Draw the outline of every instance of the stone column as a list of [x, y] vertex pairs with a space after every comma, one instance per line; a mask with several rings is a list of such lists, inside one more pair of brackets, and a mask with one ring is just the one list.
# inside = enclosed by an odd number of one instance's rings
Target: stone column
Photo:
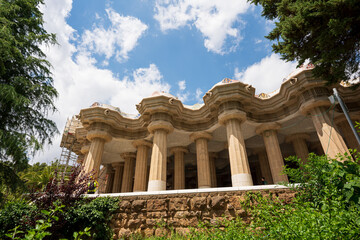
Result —
[[133, 142], [133, 146], [137, 148], [136, 161], [135, 173], [134, 182], [134, 186], [133, 191], [135, 192], [146, 191], [147, 185], [147, 164], [149, 149], [153, 145], [149, 142], [144, 140], [137, 140]]
[[261, 149], [261, 150], [259, 149], [255, 151], [257, 153], [260, 167], [261, 172], [262, 176], [260, 177], [264, 177], [266, 181], [270, 184], [272, 184], [274, 183], [272, 177], [271, 171], [265, 150]]
[[124, 160], [125, 161], [123, 173], [121, 189], [121, 192], [132, 192], [133, 182], [135, 163], [135, 157], [136, 157], [135, 153], [127, 152], [129, 153], [125, 153], [121, 154], [121, 156]]
[[83, 162], [81, 164], [83, 169], [85, 170], [87, 165], [86, 161], [87, 159], [88, 153], [90, 148], [90, 144], [89, 144], [82, 146], [82, 147], [80, 151], [81, 151], [81, 152], [84, 156]]
[[214, 152], [210, 152], [209, 155], [210, 172], [211, 183], [211, 187], [213, 188], [217, 187], [217, 182], [216, 169], [215, 160], [218, 156], [218, 154]]
[[335, 158], [337, 154], [341, 153], [342, 154], [346, 152], [349, 153], [348, 149], [333, 120], [331, 120], [327, 112], [328, 107], [330, 103], [327, 101], [313, 101], [305, 104], [301, 107], [301, 112], [304, 114], [310, 114], [318, 136], [324, 151], [330, 158]]
[[112, 166], [113, 166], [115, 171], [113, 175], [113, 181], [112, 192], [115, 193], [120, 193], [121, 191], [122, 182], [124, 167], [124, 163], [122, 162], [116, 162], [118, 163], [113, 163]]
[[287, 182], [288, 180], [287, 176], [281, 173], [284, 167], [284, 161], [281, 152], [276, 130], [280, 129], [280, 125], [275, 123], [271, 123], [267, 124], [264, 124], [257, 128], [256, 130], [257, 134], [262, 135], [264, 140], [266, 150], [270, 167], [272, 178], [274, 183], [276, 184], [280, 182]]
[[111, 165], [112, 164], [106, 164], [106, 182], [105, 191], [103, 192], [108, 193], [112, 193], [113, 184], [114, 180], [114, 171]]
[[185, 189], [185, 171], [184, 154], [189, 152], [188, 151], [187, 148], [183, 147], [174, 147], [176, 148], [172, 148], [170, 151], [171, 154], [174, 154], [174, 189]]
[[208, 149], [208, 142], [212, 137], [209, 133], [205, 132], [196, 132], [190, 135], [191, 140], [195, 142], [196, 146], [197, 162], [198, 187], [199, 188], [210, 188], [211, 186], [211, 182], [210, 167]]
[[148, 127], [149, 132], [154, 135], [153, 141], [153, 145], [151, 159], [148, 187], [148, 191], [157, 191], [166, 190], [166, 175], [167, 153], [167, 135], [173, 131], [173, 126], [169, 122], [161, 120], [157, 120], [150, 123]]
[[253, 183], [248, 160], [246, 150], [244, 139], [241, 130], [241, 123], [246, 120], [246, 113], [238, 110], [227, 110], [219, 115], [219, 123], [225, 125], [227, 133], [228, 146], [230, 162], [232, 183], [232, 187], [245, 186], [249, 186], [253, 185]]
[[86, 163], [85, 172], [87, 173], [91, 173], [89, 172], [94, 171], [94, 178], [97, 179], [99, 174], [102, 157], [105, 143], [111, 140], [112, 138], [108, 131], [103, 129], [109, 128], [104, 124], [98, 124], [97, 126], [101, 129], [93, 129], [89, 131], [87, 135], [87, 139], [91, 142], [89, 151], [86, 159]]
[[309, 135], [304, 133], [298, 133], [287, 137], [286, 140], [286, 142], [291, 142], [294, 148], [296, 156], [301, 159], [305, 163], [307, 160], [309, 153], [308, 148], [306, 142], [306, 140], [309, 140]]
[[360, 150], [360, 147], [356, 139], [348, 122], [345, 117], [342, 116], [342, 117], [336, 119], [335, 121], [337, 126], [340, 130], [345, 141], [347, 145], [350, 149], [355, 149]]

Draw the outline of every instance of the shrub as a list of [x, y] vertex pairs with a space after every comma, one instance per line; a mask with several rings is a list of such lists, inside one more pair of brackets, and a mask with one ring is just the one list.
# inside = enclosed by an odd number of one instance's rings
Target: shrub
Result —
[[82, 195], [86, 193], [88, 189], [88, 183], [90, 180], [90, 174], [87, 174], [82, 171], [82, 167], [80, 166], [73, 167], [70, 176], [68, 180], [62, 180], [59, 184], [57, 174], [57, 169], [54, 173], [54, 178], [50, 179], [43, 192], [39, 192], [33, 193], [30, 196], [33, 202], [41, 209], [48, 209], [53, 207], [54, 202], [58, 201], [67, 208], [73, 206], [76, 201], [80, 200]]
[[0, 239], [5, 239], [5, 233], [15, 234], [16, 238], [23, 238], [27, 236], [35, 236], [39, 239], [60, 239], [64, 238], [71, 239], [86, 239], [86, 235], [90, 239], [112, 239], [112, 231], [108, 225], [111, 216], [118, 207], [119, 200], [115, 198], [100, 198], [92, 199], [83, 197], [82, 194], [86, 193], [90, 179], [90, 174], [83, 174], [80, 167], [74, 167], [68, 180], [58, 183], [56, 178], [57, 172], [55, 172], [55, 176], [47, 185], [44, 191], [30, 194], [32, 202], [21, 201], [9, 202], [0, 212]]
[[343, 155], [338, 155], [338, 159], [329, 159], [325, 156], [317, 156], [314, 154], [310, 154], [307, 163], [303, 164], [301, 160], [295, 157], [288, 158], [288, 161], [292, 161], [299, 165], [299, 169], [286, 168], [284, 172], [295, 182], [300, 184], [294, 188], [299, 192], [298, 196], [300, 200], [305, 202], [309, 201], [313, 203], [315, 207], [319, 208], [328, 206], [328, 201], [340, 201], [348, 207], [354, 205], [354, 204], [360, 206], [360, 153], [353, 152], [354, 159], [346, 153]]
[[33, 205], [28, 204], [25, 200], [21, 200], [17, 201], [9, 202], [3, 207], [0, 212], [0, 239], [5, 239], [5, 233], [11, 229], [13, 229], [17, 226], [21, 226], [23, 231], [30, 229], [35, 223], [35, 217], [37, 214], [37, 207]]
[[296, 169], [285, 168], [285, 173], [299, 185], [295, 186], [289, 185], [295, 189], [298, 193], [291, 203], [285, 204], [273, 194], [265, 197], [258, 193], [248, 193], [242, 204], [243, 209], [247, 211], [247, 219], [239, 219], [231, 221], [226, 220], [217, 225], [203, 224], [182, 239], [360, 239], [360, 164], [359, 166], [360, 155], [355, 152], [353, 154], [355, 160], [349, 155], [339, 155], [337, 159], [329, 159], [325, 156], [309, 155], [308, 161], [305, 165], [295, 157], [288, 159], [300, 167]]
[[111, 239], [113, 234], [112, 230], [109, 226], [110, 220], [113, 213], [118, 209], [119, 203], [119, 199], [106, 197], [107, 198], [97, 198], [92, 200], [88, 199], [84, 199], [78, 202], [77, 206], [75, 206], [69, 210], [66, 214], [65, 219], [67, 223], [64, 229], [66, 232], [66, 236], [71, 236], [73, 232], [78, 231], [86, 227], [90, 227], [94, 239]]

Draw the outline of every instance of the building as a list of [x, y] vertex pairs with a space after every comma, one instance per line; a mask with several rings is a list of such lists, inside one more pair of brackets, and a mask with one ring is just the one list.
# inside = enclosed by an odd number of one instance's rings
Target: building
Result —
[[[184, 189], [235, 186], [233, 187], [261, 184], [261, 176], [270, 184], [289, 180], [280, 173], [284, 165], [284, 157], [295, 155], [305, 161], [309, 151], [334, 157], [339, 153], [349, 152], [347, 148], [360, 148], [340, 108], [332, 106], [328, 98], [332, 93], [333, 86], [326, 86], [323, 81], [314, 78], [311, 73], [312, 64], [299, 69], [285, 79], [279, 90], [272, 93], [256, 95], [253, 87], [236, 80], [224, 79], [207, 92], [203, 98], [205, 104], [197, 104], [193, 106], [187, 106], [170, 94], [156, 92], [151, 97], [145, 98], [136, 106], [139, 113], [138, 117], [122, 113], [119, 108], [97, 103], [88, 108], [81, 110], [77, 118], [80, 123], [72, 133], [64, 131], [64, 135], [72, 134], [72, 145], [67, 142], [68, 137], [63, 137], [62, 146], [73, 146], [71, 150], [78, 155], [78, 159], [88, 173], [94, 169], [96, 177], [101, 169], [106, 177], [103, 191], [107, 193], [123, 192], [156, 191], [171, 189]], [[337, 88], [348, 108], [353, 121], [360, 121], [360, 90], [353, 90], [340, 84]]]

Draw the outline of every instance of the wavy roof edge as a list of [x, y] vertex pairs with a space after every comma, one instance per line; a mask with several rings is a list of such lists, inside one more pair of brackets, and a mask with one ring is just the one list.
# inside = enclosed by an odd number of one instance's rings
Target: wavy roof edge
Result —
[[[275, 96], [280, 93], [281, 88], [283, 84], [289, 81], [297, 81], [297, 76], [304, 71], [310, 70], [315, 67], [312, 63], [302, 65], [287, 76], [283, 79], [282, 83], [279, 88], [269, 93], [261, 93], [253, 96], [260, 99], [269, 99]], [[205, 103], [198, 103], [191, 105], [187, 105], [183, 103], [175, 96], [169, 93], [163, 91], [159, 92], [160, 91], [154, 91], [151, 96], [144, 98], [151, 98], [161, 96], [163, 96], [180, 101], [184, 108], [192, 110], [198, 110], [205, 106]], [[111, 105], [95, 102], [89, 107], [98, 107], [107, 108], [119, 112], [122, 117], [130, 119], [137, 119], [140, 117], [140, 113], [136, 114], [131, 114], [121, 111], [119, 107], [115, 107]], [[251, 85], [243, 82], [239, 80], [227, 78], [222, 79], [222, 80], [211, 87], [209, 91], [213, 90], [217, 86], [227, 84], [231, 84], [239, 82], [246, 84], [250, 87], [252, 87]], [[344, 87], [350, 87], [354, 85], [360, 83], [360, 79], [356, 79], [351, 81], [341, 81], [340, 85]]]

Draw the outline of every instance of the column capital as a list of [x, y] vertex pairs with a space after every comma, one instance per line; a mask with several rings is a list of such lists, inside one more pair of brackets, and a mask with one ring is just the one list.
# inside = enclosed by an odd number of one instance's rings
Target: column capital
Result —
[[140, 146], [146, 146], [150, 148], [152, 147], [152, 143], [146, 140], [141, 139], [139, 140], [132, 141], [134, 142], [132, 143], [135, 148], [136, 148]]
[[168, 133], [171, 133], [174, 129], [174, 128], [170, 122], [162, 120], [155, 120], [157, 121], [152, 121], [148, 126], [148, 131], [152, 134], [157, 130], [164, 130]]
[[225, 125], [228, 120], [235, 119], [240, 121], [241, 122], [245, 121], [247, 119], [246, 117], [246, 113], [242, 111], [235, 109], [231, 109], [233, 110], [226, 110], [223, 112], [218, 116], [218, 120], [221, 125]]
[[173, 153], [180, 152], [187, 153], [189, 152], [187, 148], [185, 147], [180, 146], [178, 147], [174, 147], [170, 149], [170, 154], [175, 154]]
[[204, 139], [208, 140], [212, 139], [212, 135], [210, 133], [203, 131], [199, 132], [195, 132], [190, 135], [190, 137], [191, 141], [195, 142], [198, 139]]
[[310, 138], [309, 134], [305, 133], [298, 133], [290, 135], [285, 138], [285, 142], [287, 142], [288, 143], [293, 141], [294, 140], [298, 139], [309, 140]]
[[327, 99], [316, 99], [308, 101], [307, 102], [301, 105], [300, 109], [300, 113], [304, 115], [308, 115], [311, 110], [317, 107], [330, 107], [331, 105], [330, 101]]
[[126, 153], [121, 153], [120, 156], [125, 160], [134, 158], [133, 159], [137, 158], [136, 157], [136, 154], [132, 152], [124, 152]]
[[90, 148], [90, 145], [84, 145], [83, 147], [82, 145], [80, 152], [81, 150], [81, 153], [85, 155], [85, 154], [89, 152]]
[[87, 136], [86, 136], [89, 141], [91, 141], [96, 138], [99, 138], [105, 140], [105, 142], [107, 142], [111, 141], [112, 137], [110, 133], [111, 129], [112, 128], [108, 125], [104, 123], [100, 122], [92, 123], [87, 134]]
[[256, 132], [258, 135], [262, 135], [265, 132], [270, 130], [274, 130], [275, 131], [280, 129], [281, 127], [281, 125], [275, 122], [271, 123], [266, 123], [261, 125], [256, 128]]
[[111, 141], [112, 137], [110, 133], [106, 131], [102, 130], [98, 130], [97, 129], [93, 130], [90, 130], [87, 135], [87, 139], [91, 141], [96, 138], [98, 138], [102, 139], [106, 142], [107, 142]]
[[109, 164], [114, 168], [118, 167], [119, 166], [124, 165], [124, 162], [117, 162]]

